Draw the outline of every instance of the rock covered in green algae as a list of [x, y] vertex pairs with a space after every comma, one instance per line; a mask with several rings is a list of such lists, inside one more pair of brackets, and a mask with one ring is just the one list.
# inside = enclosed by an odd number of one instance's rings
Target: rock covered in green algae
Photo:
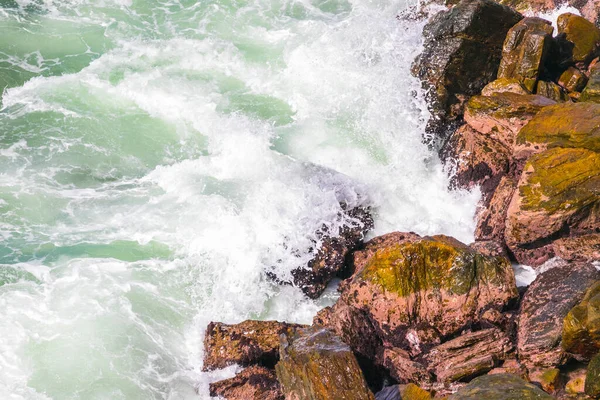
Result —
[[569, 92], [578, 92], [582, 91], [585, 87], [588, 81], [588, 79], [586, 75], [578, 69], [574, 67], [570, 67], [560, 75], [558, 83]]
[[[342, 284], [342, 295], [331, 312], [335, 322], [337, 308], [345, 309], [348, 313], [360, 315], [372, 324], [374, 332], [372, 341], [378, 338], [391, 346], [402, 347], [409, 346], [417, 354], [422, 345], [436, 343], [443, 337], [451, 335], [479, 321], [481, 312], [488, 309], [502, 309], [518, 297], [513, 269], [507, 259], [482, 255], [455, 239], [442, 235], [422, 238], [414, 234], [392, 233], [373, 240], [355, 255], [355, 266], [357, 270], [353, 277]], [[355, 330], [350, 326], [343, 326], [342, 333]]]
[[557, 22], [559, 34], [565, 33], [566, 39], [574, 44], [573, 53], [573, 62], [589, 62], [597, 53], [598, 44], [600, 43], [600, 30], [592, 23], [583, 17], [568, 13], [559, 16]]
[[504, 93], [497, 93], [490, 96], [475, 96], [470, 99], [465, 108], [465, 112], [464, 116], [465, 120], [472, 128], [481, 133], [489, 135], [492, 138], [504, 144], [507, 148], [512, 149], [515, 137], [522, 128], [544, 108], [555, 104], [557, 102], [546, 97], [537, 95], [524, 95], [506, 92]]
[[327, 329], [316, 327], [297, 330], [294, 334], [281, 335], [280, 360], [276, 366], [276, 373], [286, 399], [293, 400], [327, 400], [331, 399], [350, 400], [373, 400], [374, 396], [369, 390], [357, 361], [350, 348], [337, 336]]
[[588, 263], [574, 263], [552, 268], [541, 273], [528, 288], [521, 302], [518, 318], [517, 347], [520, 362], [530, 370], [554, 368], [563, 364], [569, 358], [561, 346], [561, 338], [563, 334], [563, 326], [565, 318], [569, 312], [583, 297], [587, 290], [596, 280], [600, 279], [600, 272]]
[[536, 90], [536, 94], [540, 95], [553, 100], [557, 102], [561, 102], [570, 101], [569, 97], [562, 87], [557, 84], [553, 82], [542, 81], [538, 81]]
[[524, 18], [508, 31], [506, 38], [503, 45], [502, 58], [498, 71], [498, 78], [513, 78], [519, 80], [529, 92], [533, 92], [536, 88], [536, 84], [543, 70], [544, 61], [549, 53], [552, 43], [552, 38], [553, 28], [550, 22], [540, 18], [533, 17], [531, 18]]
[[458, 392], [450, 396], [448, 400], [551, 400], [554, 398], [543, 391], [536, 386], [526, 382], [515, 375], [507, 374], [496, 374], [479, 377], [473, 380], [466, 386], [458, 390]]
[[446, 125], [460, 119], [465, 100], [481, 91], [484, 86], [495, 79], [501, 56], [503, 42], [507, 31], [522, 18], [520, 14], [509, 8], [490, 0], [464, 0], [450, 10], [438, 13], [424, 28], [424, 50], [413, 66], [413, 74], [419, 78], [428, 96], [430, 110], [433, 116], [429, 129], [444, 137]]
[[600, 398], [600, 354], [594, 356], [588, 365], [584, 389], [585, 393], [589, 396], [593, 398]]
[[582, 356], [587, 359], [600, 352], [600, 280], [588, 290], [581, 302], [574, 307], [565, 318], [562, 339], [563, 348], [570, 353]]
[[600, 103], [600, 63], [597, 63], [590, 68], [589, 79], [586, 86], [581, 95], [580, 100], [584, 102], [591, 102]]
[[581, 148], [600, 152], [600, 104], [588, 103], [564, 103], [546, 107], [534, 116], [529, 123], [522, 128], [517, 136], [515, 150], [518, 158], [525, 158], [534, 153], [540, 152], [548, 148], [558, 147]]
[[208, 325], [204, 341], [204, 370], [212, 370], [234, 364], [244, 365], [260, 364], [272, 367], [278, 361], [279, 339], [279, 334], [291, 332], [304, 326], [275, 321], [260, 321], [248, 320], [237, 324], [230, 325], [217, 322], [212, 322]]
[[537, 267], [553, 256], [552, 242], [567, 233], [571, 235], [590, 233], [600, 229], [600, 153], [580, 148], [553, 148], [529, 158], [508, 209], [505, 234], [506, 243], [519, 262]]

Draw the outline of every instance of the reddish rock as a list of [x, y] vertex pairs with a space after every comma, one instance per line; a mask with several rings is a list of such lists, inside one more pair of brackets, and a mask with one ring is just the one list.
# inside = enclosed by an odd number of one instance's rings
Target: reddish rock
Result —
[[247, 368], [232, 378], [216, 382], [210, 384], [210, 395], [214, 397], [219, 396], [227, 400], [284, 400], [279, 383], [273, 370], [254, 365]]
[[564, 321], [562, 337], [562, 347], [568, 352], [572, 354], [579, 360], [588, 360], [592, 357], [600, 352], [600, 281], [597, 281], [589, 288], [581, 301], [569, 311]]
[[452, 184], [457, 187], [464, 188], [471, 188], [479, 184], [484, 198], [491, 196], [502, 176], [509, 172], [511, 161], [511, 151], [506, 146], [487, 135], [479, 133], [468, 125], [462, 125], [449, 139], [446, 143], [442, 157], [446, 160], [446, 165], [452, 165]]
[[480, 331], [468, 333], [435, 347], [423, 357], [430, 369], [435, 375], [438, 381], [444, 382], [465, 381], [488, 372], [500, 364], [502, 360], [506, 359], [510, 352], [514, 349], [514, 345], [506, 334], [496, 328], [492, 328]]
[[306, 268], [299, 268], [292, 271], [293, 281], [308, 297], [313, 298], [319, 297], [336, 274], [343, 269], [346, 257], [350, 251], [354, 249], [362, 240], [367, 232], [373, 228], [373, 221], [369, 208], [357, 207], [347, 211], [339, 217], [347, 222], [339, 231], [337, 236], [330, 235], [325, 226], [319, 233], [322, 242], [315, 255]]
[[544, 108], [557, 103], [553, 100], [539, 95], [522, 95], [514, 93], [497, 93], [490, 96], [475, 96], [470, 99], [466, 107], [464, 116], [465, 120], [472, 128], [481, 133], [489, 135], [493, 139], [503, 143], [507, 148], [512, 149], [515, 137], [524, 126], [539, 112]]
[[537, 82], [543, 70], [544, 62], [551, 49], [553, 28], [550, 22], [542, 19], [533, 17], [535, 18], [525, 18], [509, 30], [503, 45], [502, 58], [498, 72], [498, 78], [512, 78], [517, 79], [524, 84], [525, 88], [532, 93], [536, 87]]
[[491, 240], [475, 241], [469, 245], [472, 249], [486, 256], [495, 257], [500, 257], [509, 258], [505, 247], [503, 243], [499, 241]]
[[387, 369], [392, 377], [398, 382], [402, 384], [411, 383], [416, 383], [423, 387], [430, 387], [433, 380], [433, 378], [424, 364], [411, 360], [409, 353], [402, 349], [398, 348], [384, 348], [379, 358], [378, 363]]
[[481, 93], [482, 96], [490, 96], [496, 93], [503, 93], [507, 92], [525, 95], [531, 94], [518, 79], [512, 78], [500, 78], [491, 82], [484, 87]]
[[354, 355], [349, 347], [330, 331], [324, 328], [312, 327], [304, 329], [300, 329], [289, 335], [281, 335], [280, 360], [276, 366], [276, 373], [286, 399], [291, 400], [311, 399], [318, 400], [340, 399], [357, 400], [374, 400], [373, 394], [369, 391], [362, 372]]
[[505, 234], [506, 244], [519, 262], [531, 266], [538, 266], [554, 256], [552, 242], [567, 235], [581, 235], [600, 230], [600, 153], [583, 149], [553, 148], [530, 158], [526, 165], [508, 209]]
[[509, 176], [504, 176], [501, 180], [487, 205], [483, 204], [478, 210], [476, 218], [477, 224], [475, 234], [476, 241], [494, 241], [498, 243], [504, 243], [505, 226], [508, 207], [515, 191], [517, 186], [517, 181], [513, 178]]
[[292, 332], [303, 325], [300, 325], [274, 321], [260, 321], [248, 320], [238, 324], [230, 325], [216, 322], [212, 322], [208, 325], [204, 341], [204, 360], [203, 371], [211, 370], [225, 367], [234, 364], [245, 366], [253, 364], [259, 364], [272, 367], [278, 361], [279, 339], [279, 334]]
[[[357, 332], [368, 320], [373, 332], [367, 341], [373, 342], [372, 336], [379, 337], [386, 347], [399, 347], [409, 349], [413, 356], [445, 337], [455, 334], [480, 321], [481, 311], [489, 309], [501, 309], [518, 298], [513, 270], [507, 259], [499, 257], [488, 257], [478, 253], [454, 239], [444, 236], [427, 237], [415, 240], [415, 234], [404, 235], [396, 233], [384, 236], [366, 244], [364, 251], [357, 252], [358, 268], [354, 276], [342, 284], [340, 298], [329, 314], [329, 325], [343, 337], [349, 332]], [[363, 325], [357, 329], [340, 321], [342, 313], [344, 320], [359, 320]]]
[[568, 356], [561, 346], [564, 319], [572, 308], [581, 300], [587, 290], [600, 276], [600, 272], [590, 264], [570, 264], [553, 268], [540, 274], [530, 286], [522, 299], [518, 320], [517, 348], [520, 362], [531, 370], [542, 368], [553, 368], [561, 365], [568, 360]]
[[591, 234], [576, 236], [571, 236], [559, 239], [553, 242], [553, 249], [556, 256], [568, 261], [600, 261], [600, 233], [593, 233]]
[[499, 367], [495, 368], [488, 373], [489, 375], [498, 374], [510, 374], [515, 375], [523, 379], [527, 379], [527, 372], [523, 365], [521, 365], [516, 359], [512, 358], [504, 361], [504, 363]]

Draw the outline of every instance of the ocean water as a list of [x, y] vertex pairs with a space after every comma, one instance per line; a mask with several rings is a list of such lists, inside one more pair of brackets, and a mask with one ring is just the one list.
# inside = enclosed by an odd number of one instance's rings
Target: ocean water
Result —
[[336, 300], [334, 284], [320, 300], [308, 300], [296, 287], [276, 285], [265, 276], [266, 271], [285, 279], [293, 268], [306, 263], [314, 231], [325, 223], [334, 230], [345, 222], [337, 218], [341, 202], [372, 207], [376, 224], [371, 236], [397, 230], [409, 230], [424, 234], [446, 233], [466, 242], [472, 241], [477, 192], [453, 192], [436, 156], [422, 141], [427, 114], [418, 82], [409, 75], [410, 64], [421, 49], [422, 21], [396, 18], [413, 3], [387, 0], [0, 0], [0, 284], [0, 399], [208, 399], [208, 382], [234, 374], [236, 368], [202, 374], [202, 335], [209, 320], [236, 322], [253, 318], [309, 322], [318, 310]]

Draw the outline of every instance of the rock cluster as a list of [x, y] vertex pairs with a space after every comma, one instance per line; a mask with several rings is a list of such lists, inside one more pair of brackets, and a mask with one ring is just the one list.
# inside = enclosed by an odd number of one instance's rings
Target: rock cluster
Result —
[[[544, 19], [521, 16], [524, 4], [537, 10], [556, 7], [554, 0], [524, 1], [464, 0], [433, 17], [424, 30], [426, 48], [412, 69], [427, 91], [433, 117], [428, 128], [443, 144], [440, 153], [452, 175], [452, 185], [458, 188], [480, 187], [483, 195], [477, 216], [476, 241], [468, 245], [443, 235], [423, 236], [410, 232], [394, 232], [360, 243], [373, 221], [366, 209], [349, 210], [357, 224], [332, 236], [324, 231], [322, 243], [309, 267], [294, 272], [295, 282], [309, 297], [317, 297], [330, 279], [342, 269], [348, 271], [335, 304], [318, 312], [310, 327], [273, 321], [247, 321], [234, 325], [211, 323], [206, 331], [204, 369], [213, 369], [235, 364], [245, 367], [236, 377], [211, 384], [211, 394], [230, 399], [362, 399], [395, 400], [444, 398], [494, 400], [572, 398], [600, 398], [600, 61], [600, 29], [596, 28], [598, 4], [592, 0], [573, 3], [588, 19], [568, 13], [558, 18], [558, 32]], [[537, 277], [528, 288], [517, 289], [512, 263], [527, 264], [537, 269]]]

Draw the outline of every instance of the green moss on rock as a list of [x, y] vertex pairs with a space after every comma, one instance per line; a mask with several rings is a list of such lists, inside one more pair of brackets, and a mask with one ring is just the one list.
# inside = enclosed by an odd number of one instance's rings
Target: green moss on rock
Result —
[[582, 62], [589, 61], [597, 52], [597, 46], [600, 41], [600, 30], [594, 24], [582, 17], [569, 13], [559, 15], [557, 22], [559, 34], [565, 32], [567, 40], [574, 44], [573, 55], [574, 62]]
[[593, 357], [588, 366], [585, 383], [585, 393], [589, 396], [593, 398], [600, 398], [600, 354]]
[[600, 281], [599, 281], [589, 289], [580, 303], [574, 307], [567, 315], [564, 321], [562, 340], [562, 345], [565, 350], [571, 353], [580, 355], [587, 358], [592, 356], [600, 351]]
[[507, 374], [494, 374], [477, 378], [473, 380], [466, 386], [458, 390], [458, 392], [450, 396], [448, 400], [551, 400], [554, 398], [534, 385], [526, 382], [515, 375]]

